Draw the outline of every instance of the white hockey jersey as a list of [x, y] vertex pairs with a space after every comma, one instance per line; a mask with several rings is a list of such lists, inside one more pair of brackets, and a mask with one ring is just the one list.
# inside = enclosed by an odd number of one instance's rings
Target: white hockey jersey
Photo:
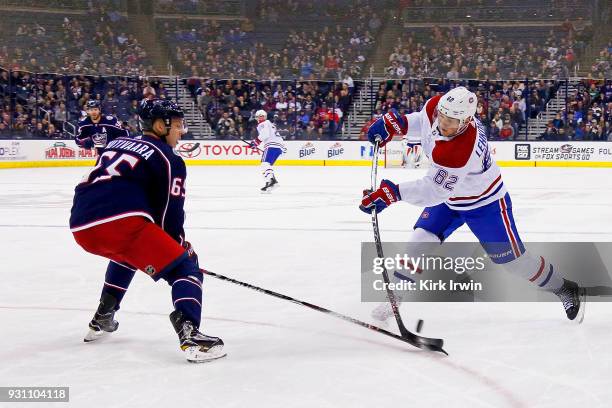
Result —
[[483, 206], [501, 198], [506, 194], [499, 167], [491, 157], [485, 132], [480, 122], [474, 119], [464, 132], [450, 139], [441, 136], [434, 124], [437, 106], [440, 96], [436, 96], [428, 100], [421, 111], [405, 115], [408, 122], [408, 134], [420, 135], [423, 149], [431, 164], [426, 176], [419, 180], [400, 183], [399, 188], [402, 200], [418, 206], [433, 206], [443, 202], [453, 210], [470, 210]]
[[257, 138], [261, 143], [264, 150], [269, 147], [276, 147], [282, 149], [283, 152], [286, 152], [286, 148], [284, 144], [281, 136], [279, 135], [275, 125], [268, 120], [265, 120], [257, 125], [258, 136]]

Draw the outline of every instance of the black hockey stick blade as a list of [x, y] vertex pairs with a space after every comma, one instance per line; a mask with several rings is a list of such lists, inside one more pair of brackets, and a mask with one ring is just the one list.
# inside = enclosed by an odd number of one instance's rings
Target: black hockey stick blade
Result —
[[367, 323], [351, 317], [320, 306], [288, 296], [271, 290], [266, 289], [244, 282], [213, 272], [203, 269], [199, 269], [203, 274], [247, 288], [251, 289], [264, 294], [286, 300], [291, 302], [332, 316], [399, 340], [421, 349], [439, 352], [449, 355], [443, 348], [443, 340], [419, 336], [409, 332], [407, 336], [396, 334], [382, 328]]

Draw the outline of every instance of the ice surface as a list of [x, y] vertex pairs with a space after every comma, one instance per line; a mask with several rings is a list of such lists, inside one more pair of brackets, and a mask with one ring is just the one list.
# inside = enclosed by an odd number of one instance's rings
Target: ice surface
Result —
[[[578, 326], [566, 321], [560, 304], [406, 304], [401, 311], [410, 328], [421, 318], [425, 320], [423, 335], [444, 337], [450, 357], [430, 354], [364, 329], [281, 300], [209, 278], [205, 281], [204, 332], [223, 337], [229, 357], [202, 366], [185, 363], [168, 318], [171, 307], [168, 285], [138, 273], [117, 315], [121, 328], [103, 343], [84, 344], [82, 340], [98, 299], [107, 261], [84, 252], [75, 244], [67, 227], [73, 189], [85, 168], [0, 170], [0, 386], [71, 386], [71, 407], [386, 407], [607, 407], [612, 402], [612, 308], [606, 303], [589, 303], [584, 325]], [[257, 167], [193, 167], [189, 169], [186, 231], [203, 267], [321, 305], [367, 321], [373, 304], [360, 303], [360, 242], [373, 240], [369, 218], [357, 209], [361, 189], [369, 186], [369, 168], [279, 167], [276, 171], [281, 187], [270, 196], [257, 192], [262, 183]], [[502, 174], [512, 197], [519, 230], [524, 241], [612, 241], [612, 177], [607, 169], [505, 168]], [[403, 240], [421, 210], [401, 202], [380, 216], [383, 240]], [[381, 175], [397, 181], [422, 176], [422, 170], [381, 169]], [[451, 239], [473, 240], [469, 230], [462, 228]]]

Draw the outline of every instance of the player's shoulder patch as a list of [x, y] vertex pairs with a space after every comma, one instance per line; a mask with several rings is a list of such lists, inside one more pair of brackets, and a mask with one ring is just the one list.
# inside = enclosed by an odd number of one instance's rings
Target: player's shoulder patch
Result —
[[444, 167], [453, 168], [460, 168], [465, 166], [471, 157], [477, 138], [477, 131], [473, 123], [472, 123], [463, 134], [459, 135], [448, 141], [440, 140], [436, 141], [432, 154], [432, 159], [434, 163]]
[[431, 125], [435, 119], [435, 111], [438, 103], [441, 97], [441, 95], [437, 95], [433, 97], [426, 101], [425, 106], [425, 110], [430, 123]]
[[112, 126], [120, 126], [120, 123], [118, 119], [114, 116], [110, 115], [106, 115], [105, 118], [106, 123]]

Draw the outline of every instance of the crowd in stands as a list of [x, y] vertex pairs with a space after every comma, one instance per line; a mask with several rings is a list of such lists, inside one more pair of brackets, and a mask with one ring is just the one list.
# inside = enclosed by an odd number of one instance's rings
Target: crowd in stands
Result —
[[127, 32], [127, 16], [116, 9], [112, 0], [90, 2], [91, 7], [80, 14], [59, 15], [42, 13], [33, 18], [20, 12], [9, 12], [0, 17], [6, 21], [10, 20], [12, 24], [1, 24], [0, 32], [5, 41], [0, 50], [0, 67], [37, 72], [96, 74], [107, 75], [145, 75], [152, 70], [146, 52], [134, 35]]
[[[239, 0], [228, 1], [212, 10], [211, 3], [201, 0], [155, 0], [154, 7], [157, 36], [169, 46], [176, 74], [191, 78], [186, 80], [198, 107], [219, 138], [252, 137], [256, 109], [265, 109], [281, 134], [292, 139], [330, 139], [339, 138], [356, 90], [353, 79], [366, 76], [364, 63], [376, 46], [377, 34], [397, 9], [373, 0], [335, 0], [321, 3], [297, 0], [260, 0], [252, 4]], [[41, 2], [4, 0], [0, 23], [0, 35], [7, 39], [0, 47], [0, 136], [10, 131], [29, 136], [59, 137], [65, 122], [75, 123], [88, 99], [101, 99], [103, 112], [116, 115], [128, 126], [135, 130], [137, 102], [144, 86], [152, 84], [162, 97], [169, 97], [162, 83], [140, 79], [153, 71], [147, 53], [129, 29], [123, 0], [50, 0], [47, 7], [71, 9], [72, 13], [57, 13], [10, 11], [10, 6], [37, 7]], [[516, 27], [479, 27], [468, 23], [444, 27], [406, 28], [395, 42], [385, 75], [393, 80], [383, 83], [376, 93], [375, 116], [392, 107], [407, 113], [421, 109], [425, 100], [439, 92], [446, 92], [458, 78], [474, 78], [468, 84], [479, 94], [478, 115], [493, 140], [513, 140], [529, 119], [535, 119], [556, 91], [559, 79], [574, 72], [576, 61], [594, 31], [586, 15], [576, 15], [556, 27], [531, 27], [525, 32]], [[610, 129], [610, 83], [587, 82], [569, 97], [568, 108], [550, 123], [541, 138], [606, 139]], [[401, 0], [393, 5], [406, 9], [446, 7], [460, 8], [504, 6], [500, 0]], [[612, 77], [612, 42], [598, 54], [591, 68], [592, 78]], [[577, 8], [577, 0], [548, 0], [541, 9], [558, 8], [555, 18]], [[513, 6], [538, 7], [537, 0], [517, 0]], [[229, 18], [187, 18], [199, 14], [230, 14]], [[404, 80], [413, 77], [442, 78], [438, 81]], [[526, 83], [524, 77], [552, 79]], [[278, 41], [270, 40], [275, 28]], [[27, 73], [54, 72], [60, 75]], [[400, 18], [392, 24], [405, 24]]]
[[476, 27], [472, 25], [458, 25], [450, 27], [435, 26], [430, 29], [408, 30], [397, 40], [397, 44], [389, 58], [389, 65], [386, 70], [386, 75], [397, 78], [415, 77], [419, 76], [444, 77], [450, 79], [465, 78], [488, 79], [515, 79], [528, 77], [551, 78], [567, 77], [573, 70], [576, 62], [578, 49], [583, 48], [583, 42], [578, 42], [566, 32], [550, 30], [541, 42], [518, 42], [512, 39], [512, 31], [505, 31], [510, 36], [506, 39], [498, 38], [499, 29], [491, 29]]
[[85, 115], [83, 109], [88, 100], [100, 100], [103, 114], [115, 115], [131, 132], [136, 132], [138, 120], [137, 113], [138, 101], [142, 99], [142, 91], [144, 87], [151, 86], [156, 90], [158, 97], [165, 98], [170, 97], [163, 83], [155, 80], [141, 80], [131, 77], [99, 77], [77, 76], [35, 75], [26, 72], [9, 72], [2, 70], [0, 74], [0, 136], [47, 138], [65, 138], [63, 131], [65, 121], [75, 125], [79, 119]]
[[[281, 135], [287, 139], [316, 140], [338, 139], [342, 137], [342, 127], [348, 116], [357, 85], [349, 75], [342, 81], [272, 81], [187, 79], [186, 84], [196, 99], [199, 108], [219, 139], [248, 138], [255, 136], [255, 110], [265, 109]], [[64, 122], [75, 124], [84, 114], [83, 107], [89, 99], [101, 100], [102, 113], [115, 115], [132, 133], [137, 131], [137, 108], [145, 87], [152, 86], [160, 98], [175, 97], [174, 92], [166, 88], [162, 82], [153, 79], [145, 80], [134, 77], [106, 77], [35, 75], [25, 72], [0, 71], [0, 136], [48, 138], [63, 138]], [[478, 95], [477, 117], [484, 125], [491, 140], [521, 140], [525, 138], [523, 125], [529, 120], [535, 120], [545, 107], [547, 101], [565, 84], [558, 81], [502, 81], [498, 82], [468, 81], [463, 83]], [[540, 138], [544, 140], [612, 140], [612, 81], [585, 80], [567, 98], [566, 109], [559, 111], [555, 119], [550, 121]], [[437, 94], [446, 92], [459, 83], [442, 78], [438, 80], [389, 80], [380, 84], [375, 96], [374, 116], [380, 116], [389, 109], [393, 108], [404, 114], [421, 110], [426, 100]]]
[[[478, 97], [477, 110], [477, 116], [487, 130], [491, 140], [512, 140], [519, 137], [519, 128], [530, 118], [535, 118], [555, 92], [556, 86], [554, 82], [546, 81], [537, 81], [528, 87], [524, 82], [516, 81], [494, 82], [489, 83], [474, 81], [466, 84]], [[401, 113], [410, 113], [420, 111], [428, 99], [440, 93], [448, 92], [454, 85], [445, 78], [440, 81], [388, 81], [381, 84], [377, 93], [376, 106], [376, 115], [381, 115], [387, 110], [392, 108], [396, 109]]]
[[557, 112], [556, 117], [547, 123], [547, 127], [539, 139], [546, 140], [588, 140], [603, 141], [612, 140], [612, 81], [597, 81], [588, 79], [580, 82], [576, 90], [567, 97], [567, 108]]
[[197, 97], [198, 106], [213, 129], [218, 138], [225, 139], [238, 137], [249, 138], [255, 136], [254, 131], [256, 124], [254, 113], [261, 108], [267, 111], [269, 119], [276, 125], [279, 134], [288, 139], [324, 140], [340, 138], [341, 127], [348, 114], [354, 90], [353, 80], [348, 76], [342, 81], [290, 81], [212, 80], [204, 81], [194, 78], [188, 80], [187, 85]]
[[[550, 98], [554, 97], [561, 84], [556, 81], [537, 81], [527, 84], [521, 81], [511, 81], [489, 82], [470, 81], [463, 84], [476, 93], [478, 99], [477, 108], [477, 117], [485, 127], [489, 140], [525, 140], [525, 134], [521, 132], [527, 120], [535, 120], [544, 109]], [[575, 95], [569, 95], [567, 102], [568, 110], [558, 112], [557, 117], [549, 123], [546, 130], [539, 138], [546, 140], [612, 140], [612, 81], [601, 83], [587, 80], [579, 86]], [[440, 93], [445, 93], [453, 86], [450, 81], [443, 79], [439, 81], [425, 81], [391, 80], [380, 84], [376, 97], [376, 103], [374, 117], [378, 117], [391, 108], [396, 109], [401, 113], [411, 113], [421, 110], [426, 100]]]
[[178, 14], [227, 15], [232, 15], [240, 13], [244, 2], [239, 0], [228, 0], [212, 2], [205, 0], [155, 0], [154, 5], [154, 12], [160, 14]]
[[[375, 36], [382, 25], [382, 19], [371, 0], [362, 0], [355, 5], [349, 19], [345, 8], [335, 7], [335, 3], [317, 5], [307, 2], [272, 0], [262, 0], [255, 17], [265, 35], [265, 27], [288, 24], [284, 44], [276, 46], [261, 41], [262, 32], [256, 32], [256, 26], [252, 19], [229, 21], [174, 19], [159, 19], [157, 23], [160, 28], [162, 40], [170, 47], [179, 72], [198, 77], [288, 79], [340, 79], [347, 72], [353, 76], [360, 76], [368, 53], [373, 49]], [[284, 21], [293, 18], [297, 23], [289, 24]]]

